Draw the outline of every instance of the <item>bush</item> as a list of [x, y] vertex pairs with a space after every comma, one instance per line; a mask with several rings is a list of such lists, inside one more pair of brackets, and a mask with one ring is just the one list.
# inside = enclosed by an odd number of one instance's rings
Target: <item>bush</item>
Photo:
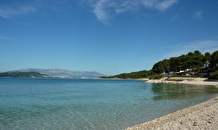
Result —
[[217, 70], [208, 78], [211, 79], [218, 79], [218, 70]]
[[178, 77], [191, 78], [204, 78], [201, 76], [191, 76], [179, 75], [174, 75], [172, 76], [165, 76], [168, 77]]
[[149, 79], [160, 79], [164, 76], [161, 74], [153, 74], [155, 75], [151, 75], [150, 74]]

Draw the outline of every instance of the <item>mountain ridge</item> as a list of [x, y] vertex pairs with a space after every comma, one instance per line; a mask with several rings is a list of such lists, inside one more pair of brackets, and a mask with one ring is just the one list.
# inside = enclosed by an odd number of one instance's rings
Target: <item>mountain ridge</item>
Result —
[[0, 73], [0, 77], [17, 77], [22, 78], [26, 77], [35, 78], [50, 78], [50, 76], [45, 74], [42, 74], [38, 72], [27, 72], [13, 71], [9, 71], [11, 72], [6, 72]]
[[[14, 70], [14, 71], [27, 72], [39, 72], [39, 73], [48, 75], [52, 77], [61, 78], [70, 78], [87, 79], [93, 79], [97, 78], [101, 76], [102, 76], [106, 75], [95, 71], [73, 71], [65, 69], [57, 68], [46, 69], [40, 68], [26, 68], [28, 69], [24, 69]], [[13, 71], [9, 71], [9, 72], [13, 72]]]

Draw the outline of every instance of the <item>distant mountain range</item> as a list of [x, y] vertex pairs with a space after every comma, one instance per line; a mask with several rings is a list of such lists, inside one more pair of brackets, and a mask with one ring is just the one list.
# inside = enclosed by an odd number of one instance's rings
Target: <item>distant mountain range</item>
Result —
[[51, 77], [45, 74], [42, 74], [38, 72], [24, 72], [14, 71], [12, 72], [6, 72], [0, 73], [0, 77], [23, 77], [38, 78], [49, 78]]
[[70, 78], [87, 79], [94, 79], [101, 76], [104, 76], [104, 74], [93, 71], [72, 71], [65, 69], [41, 69], [30, 68], [26, 69], [23, 69], [12, 71], [9, 72], [38, 72], [38, 73], [47, 75], [51, 77], [62, 78]]

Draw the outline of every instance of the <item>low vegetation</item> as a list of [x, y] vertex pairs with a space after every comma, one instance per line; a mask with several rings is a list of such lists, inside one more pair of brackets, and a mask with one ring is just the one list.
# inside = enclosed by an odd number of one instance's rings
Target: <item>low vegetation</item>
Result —
[[218, 70], [217, 70], [208, 78], [211, 79], [218, 79]]
[[[99, 78], [115, 78], [128, 79], [147, 78], [154, 79], [158, 79], [162, 78], [164, 73], [174, 72], [172, 73], [174, 73], [173, 77], [202, 77], [204, 76], [199, 75], [196, 74], [199, 73], [206, 73], [206, 77], [213, 79], [218, 79], [218, 51], [216, 51], [211, 54], [208, 52], [204, 54], [203, 54], [199, 51], [197, 50], [193, 52], [189, 52], [188, 54], [179, 56], [180, 57], [173, 57], [169, 59], [165, 59], [154, 64], [152, 69], [150, 70], [146, 70], [135, 72], [128, 73], [124, 73], [112, 76], [103, 76]], [[209, 77], [209, 73], [211, 73], [214, 72], [213, 74]], [[183, 70], [183, 72], [180, 71]]]
[[163, 77], [162, 75], [158, 74], [157, 74], [152, 71], [143, 70], [143, 71], [134, 72], [130, 73], [124, 73], [112, 76], [103, 76], [99, 78], [114, 78], [127, 79], [131, 79], [146, 78], [153, 78], [157, 79]]
[[175, 75], [177, 74], [170, 76], [165, 76], [168, 77], [178, 77], [191, 78], [203, 78], [203, 76], [192, 76], [180, 75]]

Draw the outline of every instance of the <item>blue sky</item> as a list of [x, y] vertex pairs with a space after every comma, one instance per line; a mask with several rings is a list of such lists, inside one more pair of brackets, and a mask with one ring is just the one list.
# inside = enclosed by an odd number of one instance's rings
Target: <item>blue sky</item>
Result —
[[143, 70], [148, 70], [152, 68], [153, 64], [160, 60], [179, 55], [195, 50], [199, 50], [204, 53], [218, 50], [218, 15], [217, 0], [123, 0], [18, 0], [0, 0], [0, 71], [6, 71], [27, 68], [60, 68], [81, 71], [96, 71], [107, 74], [115, 74]]

